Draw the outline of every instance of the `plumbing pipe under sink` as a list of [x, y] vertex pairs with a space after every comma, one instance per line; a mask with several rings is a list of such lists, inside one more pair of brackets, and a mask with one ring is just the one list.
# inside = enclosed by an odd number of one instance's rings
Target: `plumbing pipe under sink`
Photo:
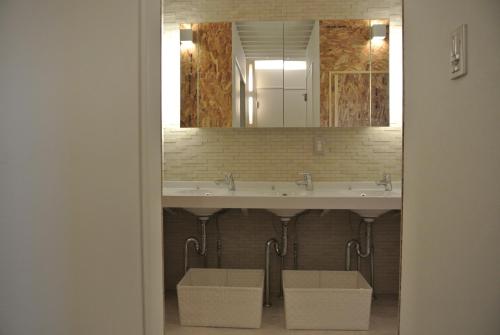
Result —
[[184, 255], [184, 273], [186, 273], [189, 267], [189, 245], [193, 243], [196, 253], [201, 256], [206, 256], [207, 248], [207, 242], [206, 225], [210, 218], [211, 217], [203, 216], [202, 217], [198, 217], [199, 223], [201, 226], [201, 243], [197, 238], [193, 237], [189, 237], [185, 242]]
[[[360, 241], [353, 239], [348, 241], [346, 245], [345, 256], [345, 267], [346, 271], [351, 271], [351, 250], [354, 246], [357, 257], [357, 270], [360, 271], [360, 264], [361, 258], [365, 258], [370, 257], [370, 284], [374, 292], [375, 291], [374, 284], [375, 286], [374, 277], [374, 249], [372, 241], [372, 224], [375, 219], [373, 218], [362, 218], [362, 222], [364, 222], [366, 226], [365, 234], [365, 241], [366, 243], [364, 253], [362, 250]], [[375, 297], [375, 294], [372, 295]]]
[[281, 243], [280, 243], [274, 238], [267, 241], [265, 245], [265, 268], [264, 307], [271, 307], [272, 305], [270, 299], [270, 258], [271, 248], [274, 247], [276, 254], [282, 258], [286, 256], [288, 251], [288, 224], [291, 219], [290, 217], [281, 217], [280, 220], [282, 224], [282, 228]]

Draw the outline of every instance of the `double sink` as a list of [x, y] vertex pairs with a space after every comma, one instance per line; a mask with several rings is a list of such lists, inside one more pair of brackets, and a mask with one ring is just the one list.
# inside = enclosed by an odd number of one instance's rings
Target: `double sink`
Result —
[[365, 218], [375, 218], [391, 210], [401, 210], [401, 183], [393, 182], [391, 191], [386, 191], [384, 186], [379, 186], [374, 182], [315, 182], [314, 190], [308, 191], [292, 182], [238, 182], [236, 188], [233, 192], [223, 185], [217, 185], [213, 182], [201, 181], [168, 181], [163, 183], [163, 207], [178, 207], [183, 208], [197, 216], [209, 216], [224, 208], [254, 209], [252, 208], [266, 209], [280, 217], [292, 217], [307, 209], [333, 210], [337, 209], [350, 210]]

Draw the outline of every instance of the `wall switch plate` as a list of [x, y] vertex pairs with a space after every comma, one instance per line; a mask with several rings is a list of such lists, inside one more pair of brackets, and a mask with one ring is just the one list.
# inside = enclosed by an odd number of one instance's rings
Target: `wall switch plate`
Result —
[[467, 57], [466, 53], [467, 39], [467, 24], [463, 24], [453, 31], [451, 35], [450, 54], [450, 71], [451, 79], [456, 79], [463, 76], [467, 74]]
[[323, 155], [325, 152], [325, 141], [323, 137], [319, 136], [315, 136], [314, 139], [313, 147], [313, 151], [315, 155]]

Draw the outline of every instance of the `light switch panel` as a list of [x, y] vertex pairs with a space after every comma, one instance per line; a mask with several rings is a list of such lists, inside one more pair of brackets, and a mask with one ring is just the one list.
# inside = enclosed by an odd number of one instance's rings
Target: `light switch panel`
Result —
[[467, 43], [466, 39], [467, 35], [467, 25], [463, 24], [453, 31], [451, 35], [450, 52], [450, 69], [451, 79], [456, 79], [463, 76], [467, 73], [467, 61], [466, 49]]
[[325, 152], [325, 141], [323, 137], [319, 136], [315, 136], [314, 139], [313, 151], [315, 155], [323, 155]]

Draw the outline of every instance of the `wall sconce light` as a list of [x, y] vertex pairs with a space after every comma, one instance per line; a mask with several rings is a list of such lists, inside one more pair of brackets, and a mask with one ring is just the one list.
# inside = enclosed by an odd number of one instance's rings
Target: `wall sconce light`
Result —
[[193, 43], [193, 32], [191, 28], [186, 28], [188, 29], [180, 29], [180, 40], [181, 44], [185, 45], [189, 45]]
[[386, 25], [380, 24], [376, 24], [371, 27], [372, 31], [372, 40], [382, 40], [386, 38], [387, 30], [387, 29]]

